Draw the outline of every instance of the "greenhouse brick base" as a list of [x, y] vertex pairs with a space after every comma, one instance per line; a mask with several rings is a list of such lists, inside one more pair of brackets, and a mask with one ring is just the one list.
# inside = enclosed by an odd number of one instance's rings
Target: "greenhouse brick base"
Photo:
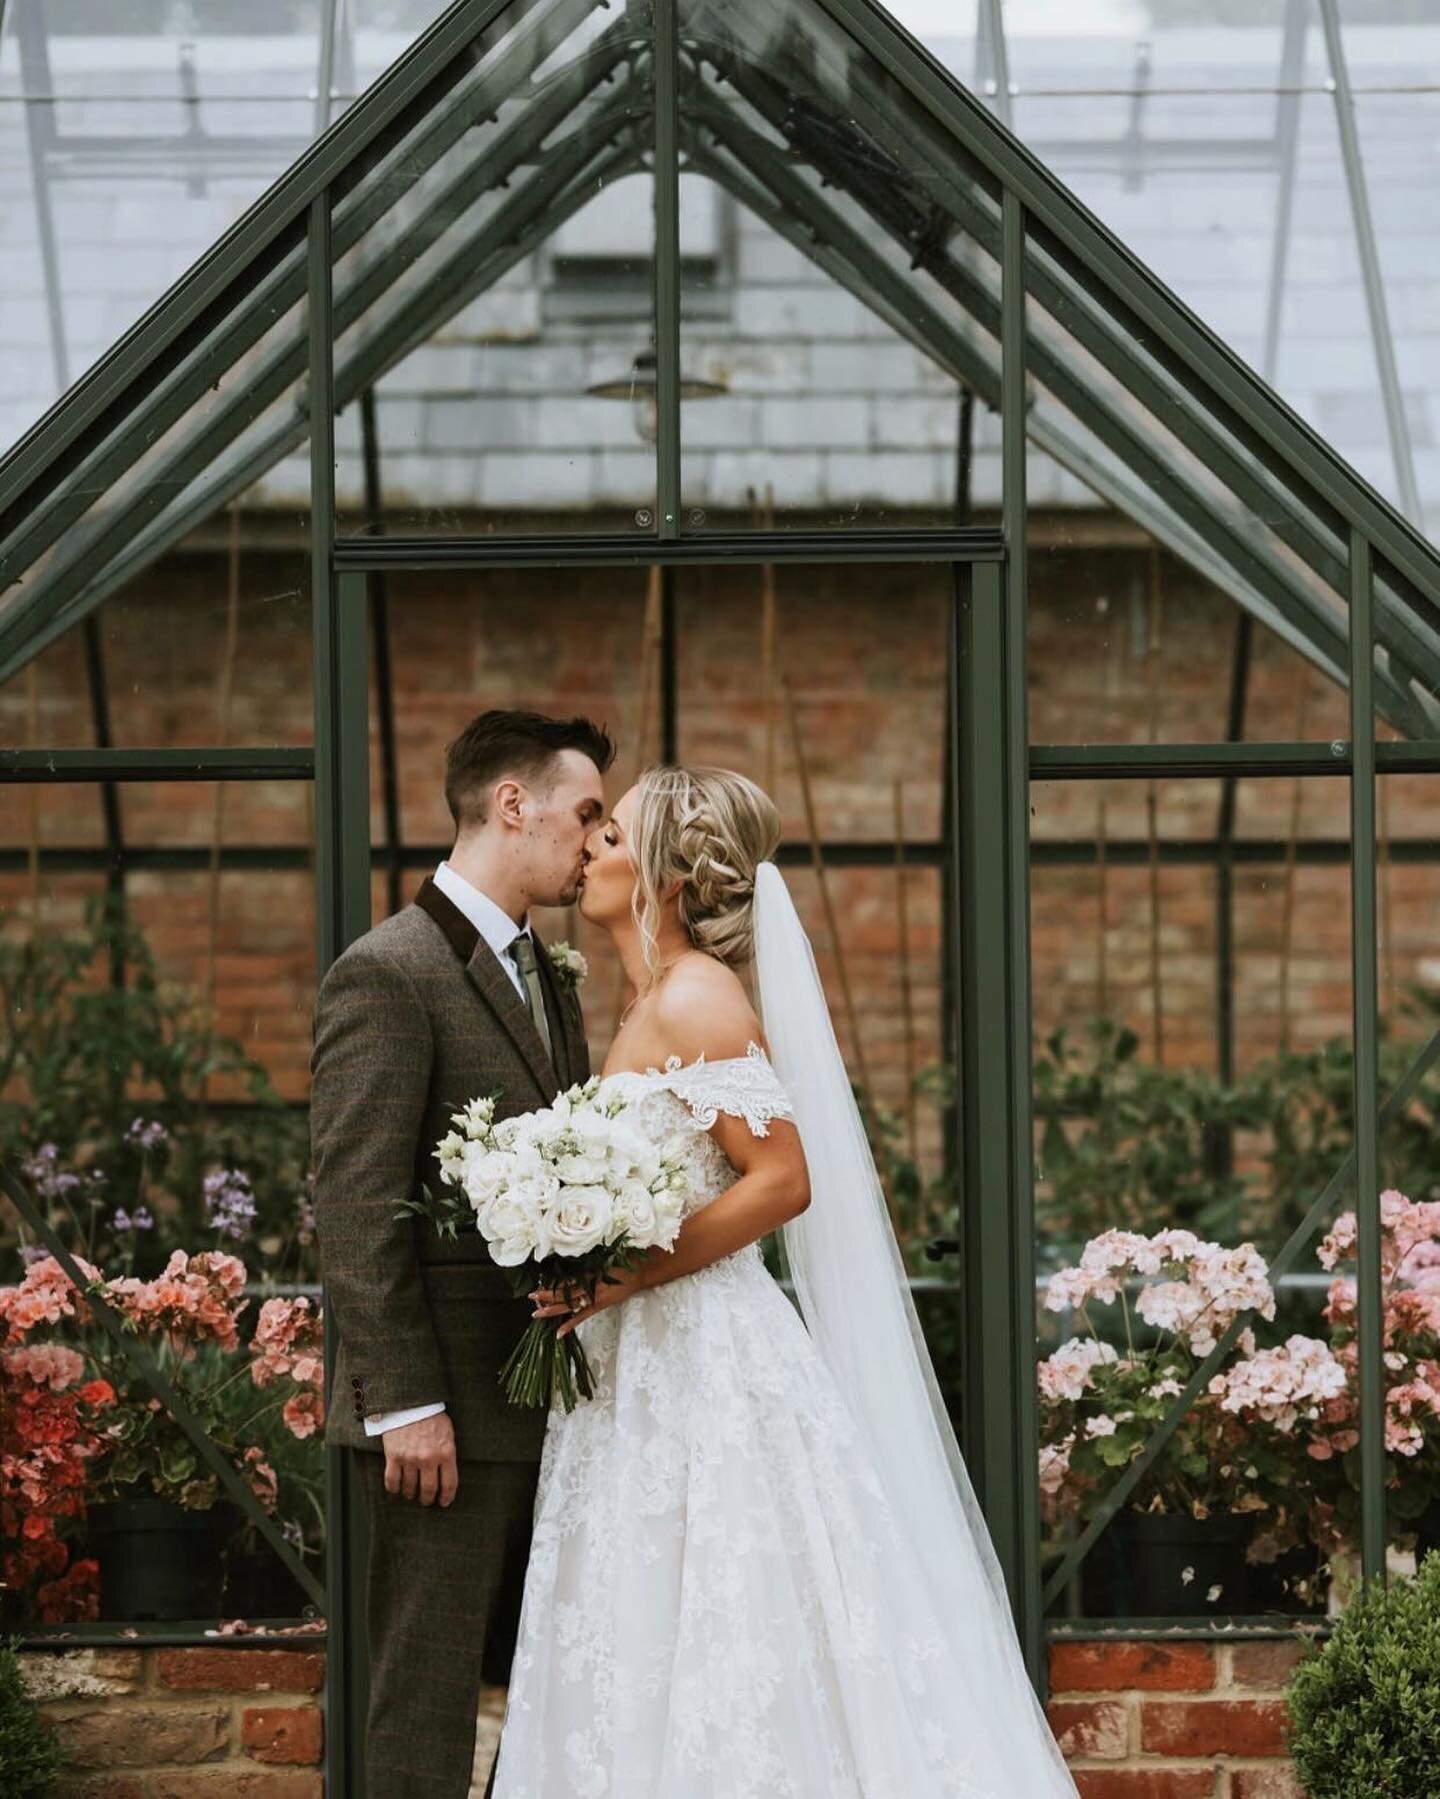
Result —
[[[209, 1649], [104, 1649], [29, 1653], [26, 1678], [69, 1744], [74, 1772], [68, 1792], [84, 1799], [321, 1799], [323, 1652], [246, 1646]], [[1075, 1772], [1082, 1799], [1304, 1799], [1284, 1752], [1284, 1685], [1301, 1651], [1294, 1642], [1166, 1643], [1109, 1639], [1069, 1641], [1052, 1646], [1050, 1715], [1057, 1736]], [[503, 1690], [489, 1688], [484, 1697], [477, 1747], [476, 1799], [483, 1787], [503, 1705]]]

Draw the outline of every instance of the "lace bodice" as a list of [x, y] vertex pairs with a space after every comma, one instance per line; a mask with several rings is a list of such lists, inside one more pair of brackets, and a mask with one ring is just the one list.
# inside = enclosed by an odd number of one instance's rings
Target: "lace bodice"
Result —
[[709, 1132], [722, 1114], [744, 1119], [753, 1136], [766, 1137], [775, 1118], [793, 1118], [793, 1108], [761, 1045], [751, 1040], [745, 1055], [708, 1061], [704, 1056], [684, 1065], [678, 1056], [669, 1057], [663, 1069], [622, 1070], [605, 1077], [604, 1086], [617, 1085], [634, 1106], [637, 1125], [680, 1152], [687, 1165], [686, 1215], [708, 1204], [733, 1183], [738, 1173]]

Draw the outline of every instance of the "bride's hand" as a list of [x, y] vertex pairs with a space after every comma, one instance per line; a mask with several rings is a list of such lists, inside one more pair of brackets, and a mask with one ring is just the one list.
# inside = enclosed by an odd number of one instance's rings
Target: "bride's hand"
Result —
[[529, 1296], [535, 1305], [532, 1319], [563, 1317], [567, 1320], [557, 1328], [557, 1336], [564, 1336], [587, 1318], [630, 1297], [645, 1286], [645, 1264], [626, 1270], [617, 1268], [606, 1281], [599, 1283], [594, 1301], [588, 1301], [582, 1292], [566, 1288], [541, 1288], [532, 1291]]

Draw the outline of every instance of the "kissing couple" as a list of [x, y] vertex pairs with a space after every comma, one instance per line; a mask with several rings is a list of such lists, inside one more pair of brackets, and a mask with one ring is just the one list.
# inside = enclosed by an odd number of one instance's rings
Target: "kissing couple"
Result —
[[[326, 1424], [328, 1441], [357, 1450], [370, 1534], [364, 1608], [371, 1653], [364, 1768], [369, 1799], [466, 1799], [483, 1680], [509, 1681], [492, 1799], [1057, 1799], [1077, 1793], [1024, 1669], [1000, 1569], [942, 1403], [809, 944], [775, 861], [781, 823], [771, 798], [743, 774], [697, 766], [653, 766], [607, 810], [602, 786], [615, 746], [591, 721], [489, 710], [448, 746], [444, 776], [455, 847], [406, 907], [355, 941], [325, 974], [316, 1006], [312, 1112], [317, 1236], [339, 1347]], [[544, 1286], [517, 1300], [477, 1228], [447, 1236], [406, 1204], [438, 1181], [435, 1151], [459, 1106], [495, 1094], [497, 1119], [539, 1110], [592, 1072], [571, 953], [537, 939], [531, 909], [571, 905], [612, 940], [630, 995], [601, 1072], [634, 1126], [683, 1171], [682, 1219], [671, 1249], [651, 1249], [594, 1296]], [[507, 1402], [498, 1375], [535, 1317], [579, 1338], [595, 1387], [576, 1407], [527, 1410]], [[767, 1271], [759, 1244], [780, 1231], [796, 1304]]]

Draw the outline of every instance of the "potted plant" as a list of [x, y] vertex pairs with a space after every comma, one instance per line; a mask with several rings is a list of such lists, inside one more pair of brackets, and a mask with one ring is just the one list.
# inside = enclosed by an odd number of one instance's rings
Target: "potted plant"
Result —
[[64, 1759], [55, 1730], [44, 1720], [24, 1687], [16, 1643], [0, 1643], [0, 1792], [26, 1799], [48, 1799], [57, 1792]]
[[1287, 1695], [1290, 1724], [1290, 1753], [1308, 1799], [1352, 1799], [1359, 1794], [1411, 1799], [1440, 1792], [1440, 1630], [1440, 1554], [1425, 1555], [1415, 1577], [1370, 1582], [1359, 1587], [1323, 1645], [1314, 1646], [1293, 1672]]
[[[1184, 1615], [1257, 1611], [1284, 1602], [1304, 1555], [1304, 1498], [1294, 1478], [1307, 1461], [1298, 1423], [1343, 1386], [1344, 1374], [1324, 1344], [1295, 1335], [1280, 1349], [1261, 1352], [1250, 1330], [1240, 1333], [1236, 1362], [1211, 1379], [1082, 1564], [1085, 1609], [1094, 1615]], [[1068, 1338], [1038, 1368], [1041, 1426], [1041, 1490], [1044, 1521], [1056, 1542], [1089, 1523], [1119, 1474], [1143, 1449], [1161, 1419], [1229, 1324], [1249, 1308], [1272, 1320], [1276, 1305], [1264, 1263], [1251, 1244], [1228, 1249], [1181, 1229], [1145, 1235], [1110, 1229], [1087, 1244], [1078, 1263], [1051, 1276], [1044, 1304], [1052, 1311], [1074, 1310], [1089, 1334]], [[1119, 1305], [1120, 1328], [1103, 1335], [1095, 1312]], [[1292, 1596], [1304, 1605], [1315, 1601], [1303, 1587]], [[1126, 1287], [1139, 1282], [1133, 1304]]]
[[[98, 1593], [91, 1577], [81, 1614], [120, 1620], [216, 1616], [220, 1610], [224, 1543], [238, 1528], [238, 1514], [188, 1438], [108, 1336], [88, 1324], [80, 1296], [56, 1260], [32, 1263], [20, 1285], [0, 1292], [0, 1320], [7, 1333], [6, 1357], [35, 1384], [49, 1373], [63, 1399], [72, 1393], [84, 1436], [81, 1487], [92, 1564], [98, 1564]], [[321, 1407], [320, 1317], [306, 1298], [267, 1300], [250, 1344], [241, 1345], [239, 1325], [246, 1308], [244, 1264], [222, 1251], [175, 1252], [161, 1274], [149, 1282], [131, 1274], [106, 1280], [92, 1264], [81, 1264], [86, 1278], [145, 1343], [214, 1443], [244, 1476], [267, 1511], [278, 1508], [281, 1486], [260, 1439], [268, 1418], [276, 1418], [297, 1441], [314, 1436]], [[12, 1501], [23, 1538], [36, 1533], [33, 1518], [56, 1510], [55, 1486], [64, 1474], [73, 1514], [74, 1470], [48, 1461], [31, 1472], [29, 1488]]]
[[[1381, 1194], [1382, 1347], [1386, 1396], [1384, 1428], [1387, 1522], [1390, 1537], [1419, 1556], [1440, 1545], [1440, 1202], [1414, 1202], [1393, 1188]], [[1324, 1313], [1336, 1359], [1345, 1376], [1344, 1388], [1328, 1399], [1308, 1441], [1312, 1485], [1311, 1527], [1319, 1544], [1339, 1562], [1352, 1561], [1360, 1533], [1359, 1362], [1357, 1284], [1353, 1274], [1339, 1274], [1329, 1287]], [[1358, 1240], [1356, 1214], [1342, 1213], [1316, 1253], [1328, 1271], [1356, 1260]]]
[[[254, 1279], [308, 1281], [319, 1278], [307, 1166], [308, 1130], [304, 1111], [288, 1105], [241, 1043], [216, 1030], [213, 1013], [183, 986], [162, 981], [147, 942], [115, 899], [95, 898], [80, 931], [40, 933], [26, 940], [0, 934], [0, 1001], [10, 1028], [0, 1043], [0, 1152], [22, 1169], [48, 1223], [72, 1252], [115, 1272], [157, 1276], [174, 1251], [214, 1244], [239, 1256]], [[46, 1255], [21, 1224], [21, 1259]], [[121, 987], [109, 978], [117, 964], [126, 972]]]

